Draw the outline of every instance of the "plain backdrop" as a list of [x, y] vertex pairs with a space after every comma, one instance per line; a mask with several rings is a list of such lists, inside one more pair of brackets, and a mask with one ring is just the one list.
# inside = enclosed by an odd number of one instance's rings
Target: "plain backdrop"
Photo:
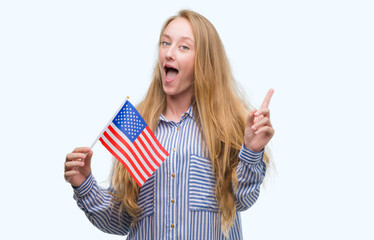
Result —
[[[221, 36], [235, 76], [252, 105], [259, 107], [269, 87], [276, 90], [270, 105], [272, 120], [276, 133], [270, 145], [275, 168], [271, 170], [257, 203], [242, 215], [244, 239], [374, 239], [373, 226], [374, 221], [373, 164], [373, 128], [374, 32], [374, 3], [368, 0], [252, 1], [90, 1], [79, 0], [51, 1], [0, 1], [0, 124], [1, 170], [0, 239], [122, 239], [126, 237], [104, 234], [95, 228], [75, 204], [71, 187], [63, 179], [63, 166], [66, 154], [78, 146], [90, 146], [127, 95], [135, 105], [142, 99], [148, 87], [157, 55], [157, 43], [161, 26], [168, 17], [185, 8], [194, 10], [204, 15], [214, 24]], [[99, 142], [94, 148], [93, 172], [100, 184], [107, 185], [111, 162], [110, 155]]]

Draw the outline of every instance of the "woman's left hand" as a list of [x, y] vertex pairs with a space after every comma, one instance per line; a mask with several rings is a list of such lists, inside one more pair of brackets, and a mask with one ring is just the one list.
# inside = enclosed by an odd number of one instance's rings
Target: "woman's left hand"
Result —
[[252, 150], [250, 151], [258, 152], [262, 151], [267, 144], [271, 139], [275, 132], [270, 121], [270, 111], [268, 107], [272, 96], [275, 90], [270, 89], [267, 94], [259, 110], [254, 109], [248, 116], [247, 118], [244, 136], [244, 144], [246, 148]]

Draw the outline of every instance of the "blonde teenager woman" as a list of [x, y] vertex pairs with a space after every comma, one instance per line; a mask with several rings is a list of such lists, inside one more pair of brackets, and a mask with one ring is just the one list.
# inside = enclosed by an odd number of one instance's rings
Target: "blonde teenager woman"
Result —
[[128, 239], [242, 239], [242, 226], [240, 213], [253, 205], [257, 199], [269, 160], [264, 150], [274, 133], [270, 120], [270, 114], [268, 106], [274, 90], [270, 89], [260, 108], [250, 110], [243, 99], [239, 97], [226, 55], [220, 38], [213, 25], [204, 16], [192, 11], [185, 10], [167, 20], [161, 31], [159, 42], [159, 58], [155, 68], [152, 82], [145, 99], [136, 107], [170, 155], [140, 189], [125, 168], [117, 160], [113, 168], [112, 183], [109, 189], [100, 188], [91, 173], [90, 163], [93, 153], [88, 147], [77, 148], [66, 156], [65, 169], [65, 177], [74, 189], [74, 199], [92, 223], [102, 231], [113, 234], [128, 235]]

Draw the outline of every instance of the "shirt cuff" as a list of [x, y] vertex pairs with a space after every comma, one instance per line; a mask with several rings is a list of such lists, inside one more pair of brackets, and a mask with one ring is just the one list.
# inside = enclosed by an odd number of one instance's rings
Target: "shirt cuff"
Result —
[[77, 196], [82, 197], [89, 193], [93, 187], [95, 180], [91, 172], [90, 174], [82, 184], [78, 187], [73, 187], [74, 191]]
[[244, 143], [243, 143], [242, 147], [239, 153], [239, 158], [240, 160], [245, 162], [249, 164], [256, 164], [260, 162], [263, 159], [264, 149], [262, 151], [258, 152], [254, 152], [249, 149], [245, 148]]

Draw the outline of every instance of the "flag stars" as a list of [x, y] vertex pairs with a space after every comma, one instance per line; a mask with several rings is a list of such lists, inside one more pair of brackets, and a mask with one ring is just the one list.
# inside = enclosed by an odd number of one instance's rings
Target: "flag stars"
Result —
[[146, 126], [146, 124], [142, 118], [136, 110], [131, 104], [127, 102], [119, 112], [115, 118], [114, 118], [113, 122], [132, 142], [136, 139]]

